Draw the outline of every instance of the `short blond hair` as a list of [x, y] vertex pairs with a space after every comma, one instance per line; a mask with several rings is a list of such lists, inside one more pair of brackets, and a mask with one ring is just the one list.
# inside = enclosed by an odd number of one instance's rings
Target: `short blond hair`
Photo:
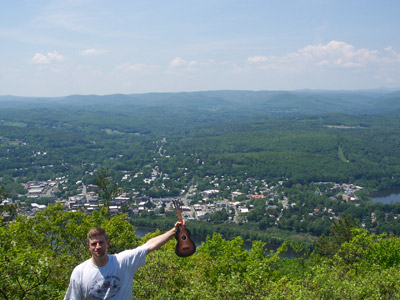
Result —
[[99, 227], [93, 227], [87, 234], [87, 243], [90, 243], [88, 242], [96, 237], [103, 236], [104, 236], [108, 242], [108, 237], [105, 230], [103, 228]]

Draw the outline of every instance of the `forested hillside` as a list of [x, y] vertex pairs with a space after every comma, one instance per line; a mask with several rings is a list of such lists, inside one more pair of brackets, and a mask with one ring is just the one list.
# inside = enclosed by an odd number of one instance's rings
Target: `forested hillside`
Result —
[[[4, 179], [26, 177], [30, 180], [40, 177], [52, 177], [71, 172], [75, 176], [83, 176], [89, 164], [109, 166], [111, 170], [138, 170], [153, 160], [157, 144], [164, 138], [162, 157], [159, 162], [171, 170], [175, 169], [174, 159], [166, 161], [165, 156], [173, 157], [193, 173], [188, 177], [221, 174], [241, 177], [245, 172], [249, 176], [270, 180], [285, 178], [300, 183], [318, 181], [352, 182], [377, 189], [384, 189], [398, 186], [399, 170], [399, 131], [400, 93], [368, 92], [271, 92], [220, 91], [216, 92], [97, 96], [72, 96], [61, 98], [20, 98], [8, 96], [1, 97], [0, 125], [1, 151], [0, 169]], [[196, 158], [205, 163], [201, 166], [195, 165]], [[46, 156], [35, 155], [35, 152], [46, 152]]]

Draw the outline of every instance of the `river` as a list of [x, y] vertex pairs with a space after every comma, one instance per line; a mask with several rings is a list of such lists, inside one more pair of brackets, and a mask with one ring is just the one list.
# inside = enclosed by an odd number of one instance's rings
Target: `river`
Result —
[[[142, 238], [145, 234], [156, 231], [152, 228], [142, 227], [136, 227], [136, 235]], [[196, 245], [196, 247], [200, 246], [202, 243], [206, 241], [206, 237], [192, 236], [191, 238]], [[289, 258], [294, 258], [297, 256], [294, 250], [290, 248], [287, 251], [282, 254], [282, 257]], [[279, 246], [268, 244], [266, 246], [266, 254], [269, 254], [271, 250], [275, 252]], [[251, 243], [245, 243], [245, 249], [250, 251], [251, 247]]]
[[398, 190], [392, 191], [394, 190], [390, 191], [384, 191], [370, 195], [371, 200], [375, 203], [381, 202], [382, 203], [387, 204], [391, 204], [400, 202], [400, 191]]

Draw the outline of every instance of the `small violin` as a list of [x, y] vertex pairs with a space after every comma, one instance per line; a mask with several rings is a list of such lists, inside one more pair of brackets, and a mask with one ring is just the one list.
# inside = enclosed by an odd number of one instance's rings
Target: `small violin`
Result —
[[[185, 225], [179, 225], [175, 235], [177, 242], [175, 249], [175, 252], [177, 256], [182, 257], [186, 257], [191, 255], [196, 251], [196, 247], [195, 243], [191, 240], [190, 236], [190, 232], [186, 227]], [[173, 204], [177, 214], [178, 221], [182, 224], [184, 224], [181, 212], [181, 206], [179, 201], [177, 200], [173, 200]]]

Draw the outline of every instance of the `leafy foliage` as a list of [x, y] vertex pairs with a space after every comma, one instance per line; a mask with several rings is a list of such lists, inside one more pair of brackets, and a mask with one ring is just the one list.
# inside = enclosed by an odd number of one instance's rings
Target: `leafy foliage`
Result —
[[355, 220], [348, 216], [345, 216], [335, 221], [333, 225], [329, 228], [330, 234], [329, 236], [325, 236], [323, 233], [316, 242], [316, 251], [322, 255], [333, 256], [340, 248], [343, 243], [348, 242], [352, 240], [353, 234], [352, 229], [356, 228], [356, 224]]
[[[150, 253], [145, 264], [134, 277], [134, 299], [339, 299], [395, 299], [400, 297], [399, 269], [400, 261], [400, 238], [393, 236], [369, 234], [365, 229], [354, 227], [345, 220], [330, 231], [339, 234], [349, 225], [345, 232], [352, 232], [331, 256], [324, 256], [314, 253], [310, 254], [299, 244], [284, 243], [276, 252], [265, 253], [265, 244], [255, 241], [249, 250], [245, 250], [243, 240], [239, 237], [232, 240], [225, 240], [218, 234], [210, 235], [193, 256], [182, 259], [174, 254], [175, 241], [170, 241], [160, 250]], [[102, 226], [108, 231], [112, 247], [110, 251], [117, 252], [138, 246], [161, 232], [149, 234], [140, 239], [134, 234], [135, 230], [128, 222], [125, 215], [109, 217], [106, 210], [87, 215], [79, 212], [65, 212], [61, 206], [53, 206], [31, 218], [20, 217], [8, 224], [0, 223], [0, 297], [4, 299], [61, 299], [65, 292], [73, 267], [90, 256], [85, 245], [86, 233], [93, 225]], [[297, 258], [288, 259], [281, 256], [289, 245], [299, 254]]]

